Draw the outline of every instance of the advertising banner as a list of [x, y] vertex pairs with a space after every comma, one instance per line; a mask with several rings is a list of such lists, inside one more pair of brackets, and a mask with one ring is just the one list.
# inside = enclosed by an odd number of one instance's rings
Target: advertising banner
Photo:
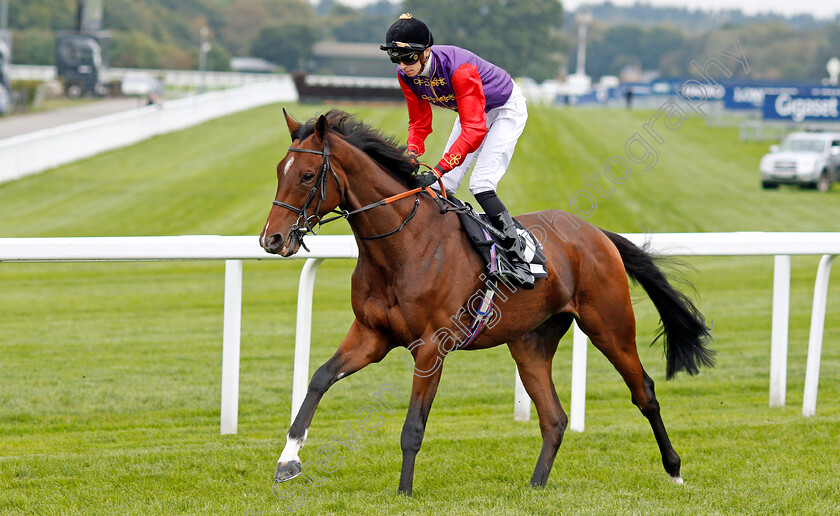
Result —
[[782, 120], [791, 120], [796, 122], [809, 121], [823, 121], [840, 122], [840, 96], [834, 95], [793, 95], [786, 93], [775, 95], [764, 95], [763, 111], [763, 119]]
[[763, 83], [765, 82], [730, 81], [732, 82], [724, 82], [725, 92], [723, 99], [725, 109], [732, 110], [758, 110], [763, 108], [765, 95], [791, 95], [795, 96], [824, 95], [816, 90], [825, 88], [817, 84], [786, 82]]

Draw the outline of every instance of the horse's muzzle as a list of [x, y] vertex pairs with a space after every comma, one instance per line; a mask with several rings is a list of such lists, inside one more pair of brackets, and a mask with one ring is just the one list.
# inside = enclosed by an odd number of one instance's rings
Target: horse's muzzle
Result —
[[295, 231], [291, 231], [288, 237], [284, 237], [281, 233], [275, 233], [262, 239], [261, 244], [265, 251], [272, 254], [278, 254], [284, 257], [288, 257], [293, 255], [299, 250], [301, 242], [299, 234]]

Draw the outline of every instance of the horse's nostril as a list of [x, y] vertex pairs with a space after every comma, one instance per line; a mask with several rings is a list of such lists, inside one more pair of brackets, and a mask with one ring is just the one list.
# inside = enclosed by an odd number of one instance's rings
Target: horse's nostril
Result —
[[277, 249], [281, 245], [283, 240], [281, 234], [275, 233], [266, 239], [264, 248], [269, 251], [273, 251]]

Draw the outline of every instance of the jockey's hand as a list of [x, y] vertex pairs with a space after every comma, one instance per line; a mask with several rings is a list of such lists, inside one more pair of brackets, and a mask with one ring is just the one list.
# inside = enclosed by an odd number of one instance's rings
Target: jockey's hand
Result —
[[412, 176], [416, 176], [419, 170], [420, 164], [417, 158], [417, 154], [413, 151], [408, 151], [406, 155], [407, 158], [413, 166], [411, 170]]
[[412, 176], [413, 188], [424, 187], [430, 186], [436, 183], [442, 174], [436, 166], [435, 169], [427, 170], [417, 170]]

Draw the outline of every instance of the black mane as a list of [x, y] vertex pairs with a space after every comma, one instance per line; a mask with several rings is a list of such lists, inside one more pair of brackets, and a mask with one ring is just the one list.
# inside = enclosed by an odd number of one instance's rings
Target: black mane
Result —
[[[383, 135], [380, 131], [358, 120], [355, 116], [340, 110], [334, 109], [324, 114], [329, 124], [330, 129], [341, 135], [343, 139], [361, 150], [387, 170], [391, 172], [404, 183], [412, 173], [415, 167], [406, 157], [407, 147], [398, 143], [395, 137]], [[303, 140], [314, 134], [316, 122], [320, 118], [316, 116], [300, 126], [300, 128], [292, 134], [292, 139], [298, 139]]]

